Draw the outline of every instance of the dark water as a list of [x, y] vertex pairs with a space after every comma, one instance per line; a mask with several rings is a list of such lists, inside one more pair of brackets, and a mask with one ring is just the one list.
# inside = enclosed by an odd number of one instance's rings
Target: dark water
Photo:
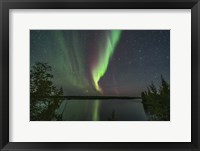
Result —
[[60, 106], [57, 113], [62, 114], [62, 120], [67, 121], [146, 121], [147, 119], [143, 106], [141, 99], [133, 99], [121, 100], [118, 99], [114, 100], [64, 100]]

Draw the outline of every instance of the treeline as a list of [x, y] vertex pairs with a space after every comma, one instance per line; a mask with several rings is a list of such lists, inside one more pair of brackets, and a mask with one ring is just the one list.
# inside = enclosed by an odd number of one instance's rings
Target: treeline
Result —
[[[43, 63], [39, 62], [34, 64], [31, 68], [30, 73], [30, 120], [33, 121], [45, 121], [58, 120], [62, 120], [62, 114], [59, 114], [56, 112], [64, 98], [63, 96], [63, 92], [62, 88], [56, 88], [52, 81], [53, 80], [52, 69], [47, 63]], [[170, 120], [170, 88], [169, 84], [165, 81], [163, 77], [161, 75], [161, 85], [158, 89], [153, 82], [147, 87], [147, 91], [142, 92], [141, 95], [144, 107], [145, 110], [150, 120], [165, 121]], [[107, 120], [115, 120], [115, 111], [113, 111], [111, 117]]]
[[[52, 82], [53, 76], [51, 73], [52, 69], [47, 63], [41, 63], [39, 62], [37, 63], [31, 67], [30, 74], [30, 120], [33, 121], [49, 121], [53, 119], [59, 120], [61, 115], [57, 115], [55, 111], [57, 110], [60, 105], [62, 100], [60, 98], [56, 98], [56, 96], [62, 96], [63, 92], [62, 88], [58, 89], [56, 87]], [[52, 97], [50, 96], [55, 96], [55, 98], [51, 99], [47, 97]]]
[[170, 87], [168, 83], [164, 80], [163, 76], [161, 76], [161, 86], [157, 89], [154, 83], [153, 82], [147, 87], [147, 91], [143, 92], [142, 92], [141, 96], [143, 101], [144, 108], [147, 113], [147, 115], [149, 118], [149, 120], [166, 121], [170, 120]]

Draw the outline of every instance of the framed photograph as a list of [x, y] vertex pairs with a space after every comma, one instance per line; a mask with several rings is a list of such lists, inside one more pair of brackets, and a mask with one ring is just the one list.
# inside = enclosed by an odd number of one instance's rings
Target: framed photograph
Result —
[[73, 150], [108, 150], [112, 149], [119, 150], [138, 150], [142, 151], [157, 150], [192, 150], [196, 151], [200, 150], [199, 111], [200, 107], [198, 91], [199, 87], [199, 23], [199, 10], [200, 4], [198, 0], [166, 0], [162, 1], [154, 0], [149, 1], [137, 0], [80, 1], [60, 0], [0, 0], [0, 36], [0, 54], [1, 58], [0, 69], [1, 96], [0, 101], [1, 138], [0, 143], [1, 150]]

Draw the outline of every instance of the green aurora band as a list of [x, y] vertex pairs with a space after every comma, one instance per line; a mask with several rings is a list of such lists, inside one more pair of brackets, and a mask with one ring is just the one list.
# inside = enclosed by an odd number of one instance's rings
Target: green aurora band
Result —
[[[84, 65], [86, 65], [86, 61], [82, 58], [85, 58], [84, 54], [80, 53], [81, 52], [86, 51], [85, 40], [81, 38], [78, 34], [78, 32], [74, 31], [71, 33], [71, 38], [69, 41], [65, 39], [63, 33], [60, 31], [55, 31], [54, 34], [55, 38], [57, 41], [59, 47], [59, 51], [61, 51], [63, 55], [63, 58], [58, 57], [54, 57], [60, 59], [56, 61], [58, 65], [58, 67], [60, 67], [59, 71], [63, 71], [64, 73], [60, 75], [67, 73], [67, 78], [63, 81], [61, 81], [61, 85], [63, 83], [67, 83], [70, 87], [78, 89], [84, 91], [88, 89], [91, 91], [90, 87], [88, 83], [89, 83], [86, 77], [85, 69]], [[104, 41], [99, 41], [97, 44], [98, 48], [99, 46], [98, 52], [97, 65], [96, 63], [95, 68], [91, 69], [93, 82], [95, 88], [98, 93], [103, 93], [103, 92], [98, 83], [100, 79], [104, 76], [106, 72], [111, 58], [118, 43], [121, 36], [121, 31], [119, 30], [113, 30], [111, 31], [105, 31], [105, 39], [101, 39]], [[101, 104], [100, 105], [100, 100], [94, 100], [92, 110], [92, 117], [91, 117], [93, 121], [99, 121], [100, 119], [99, 115], [99, 111]]]
[[[53, 56], [56, 60], [57, 68], [61, 73], [58, 75], [66, 75], [67, 79], [66, 77], [63, 81], [58, 81], [60, 82], [59, 85], [62, 85], [63, 83], [67, 83], [67, 85], [74, 89], [80, 90], [84, 92], [85, 90], [90, 89], [89, 86], [87, 78], [85, 78], [86, 76], [85, 67], [86, 61], [82, 58], [85, 58], [84, 54], [79, 52], [84, 51], [85, 51], [85, 41], [81, 39], [80, 34], [79, 36], [78, 31], [73, 31], [70, 33], [68, 33], [71, 39], [66, 39], [65, 40], [64, 35], [61, 30], [60, 32], [59, 30], [53, 32], [55, 39], [56, 42], [57, 40], [58, 46], [59, 46], [57, 51], [59, 51]], [[60, 55], [61, 53], [63, 56], [64, 57], [59, 57]], [[62, 77], [56, 77], [59, 79]]]
[[98, 61], [95, 68], [92, 71], [92, 76], [94, 84], [95, 87], [98, 92], [103, 93], [103, 92], [99, 85], [99, 80], [103, 77], [107, 70], [110, 60], [110, 59], [114, 52], [115, 48], [118, 43], [121, 36], [122, 31], [118, 30], [112, 30], [111, 32], [110, 30], [106, 38], [106, 44], [104, 49], [105, 49], [104, 51], [100, 50]]
[[[99, 59], [95, 69], [92, 70], [92, 76], [94, 84], [95, 87], [98, 92], [103, 93], [103, 92], [98, 83], [101, 78], [102, 77], [103, 77], [106, 72], [111, 58], [114, 52], [115, 48], [118, 43], [121, 36], [121, 31], [119, 30], [112, 30], [111, 32], [110, 30], [106, 38], [106, 43], [105, 48], [102, 49], [105, 51], [100, 50], [99, 56], [98, 60]], [[95, 100], [94, 103], [93, 110], [94, 108], [93, 113], [92, 120], [95, 121], [99, 121], [100, 118], [99, 115], [100, 102], [99, 100]]]

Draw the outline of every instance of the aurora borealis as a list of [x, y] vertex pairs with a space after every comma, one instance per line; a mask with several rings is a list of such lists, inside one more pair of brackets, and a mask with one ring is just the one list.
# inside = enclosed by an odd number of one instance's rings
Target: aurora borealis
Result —
[[112, 31], [108, 31], [108, 32], [105, 38], [106, 40], [105, 44], [101, 44], [102, 50], [98, 51], [99, 53], [97, 60], [96, 66], [92, 69], [92, 76], [96, 90], [101, 92], [102, 94], [102, 89], [100, 88], [98, 83], [100, 79], [105, 73], [108, 67], [109, 62], [111, 57], [114, 52], [116, 46], [120, 38], [121, 32], [122, 31], [118, 31], [114, 30]]
[[[169, 82], [170, 80], [170, 30], [30, 30], [30, 64], [32, 65], [37, 62], [46, 62], [52, 67], [53, 81], [57, 87], [62, 87], [65, 95], [91, 96], [95, 95], [116, 96], [140, 96], [141, 92], [145, 90], [147, 85], [153, 81], [157, 85], [161, 75]], [[98, 110], [99, 104], [97, 100], [94, 110]], [[98, 118], [96, 114], [94, 114], [94, 119]]]

